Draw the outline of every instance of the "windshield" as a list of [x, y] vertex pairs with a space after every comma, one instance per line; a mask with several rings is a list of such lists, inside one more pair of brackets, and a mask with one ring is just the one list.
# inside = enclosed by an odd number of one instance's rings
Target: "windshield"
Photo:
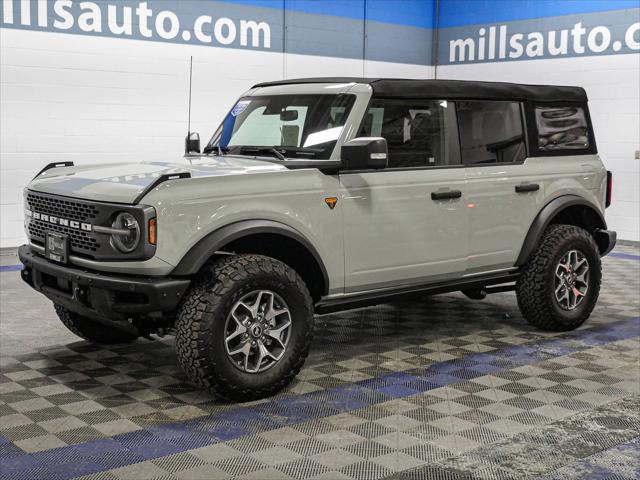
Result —
[[227, 151], [234, 154], [266, 155], [280, 157], [306, 158], [325, 159], [329, 158], [338, 139], [354, 101], [354, 95], [283, 95], [243, 97], [236, 103], [217, 130], [204, 152]]

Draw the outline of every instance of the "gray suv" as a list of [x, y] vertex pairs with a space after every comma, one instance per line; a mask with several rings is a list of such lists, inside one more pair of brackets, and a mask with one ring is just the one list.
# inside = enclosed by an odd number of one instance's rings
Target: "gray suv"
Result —
[[235, 103], [201, 153], [198, 134], [188, 134], [186, 156], [173, 163], [149, 162], [78, 166], [65, 162], [47, 165], [25, 189], [25, 227], [30, 242], [19, 249], [23, 280], [53, 301], [58, 316], [71, 331], [94, 343], [120, 343], [155, 334], [175, 333], [179, 361], [188, 376], [200, 386], [226, 398], [248, 400], [270, 395], [288, 384], [300, 370], [310, 349], [315, 315], [381, 303], [402, 297], [459, 291], [479, 300], [489, 293], [515, 290], [521, 312], [531, 324], [553, 331], [574, 329], [587, 320], [597, 301], [601, 279], [601, 258], [615, 246], [616, 233], [608, 230], [603, 214], [611, 199], [611, 177], [598, 156], [585, 93], [582, 88], [460, 81], [341, 78], [317, 78], [256, 84]]

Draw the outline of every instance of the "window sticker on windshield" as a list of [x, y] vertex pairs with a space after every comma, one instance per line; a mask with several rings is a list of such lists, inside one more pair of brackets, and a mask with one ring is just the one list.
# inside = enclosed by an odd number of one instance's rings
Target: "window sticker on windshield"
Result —
[[237, 103], [233, 108], [231, 112], [231, 116], [235, 117], [242, 113], [247, 107], [251, 102], [251, 100], [242, 100], [237, 102]]

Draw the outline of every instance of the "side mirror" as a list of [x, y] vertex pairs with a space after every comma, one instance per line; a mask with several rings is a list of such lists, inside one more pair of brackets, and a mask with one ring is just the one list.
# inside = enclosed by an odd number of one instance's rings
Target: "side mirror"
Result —
[[185, 154], [188, 155], [194, 153], [200, 153], [200, 139], [199, 134], [195, 132], [191, 132], [185, 139]]
[[388, 157], [388, 151], [386, 139], [379, 137], [359, 137], [346, 142], [341, 148], [341, 159], [344, 170], [383, 169], [387, 167]]

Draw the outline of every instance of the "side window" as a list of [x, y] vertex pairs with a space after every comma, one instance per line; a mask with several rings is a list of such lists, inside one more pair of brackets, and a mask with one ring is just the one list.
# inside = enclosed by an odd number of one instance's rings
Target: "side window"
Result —
[[449, 135], [449, 111], [454, 108], [452, 104], [445, 101], [386, 99], [373, 98], [363, 120], [358, 136], [375, 137], [383, 137], [387, 140], [389, 157], [388, 168], [427, 167], [449, 165], [448, 141]]
[[463, 164], [510, 163], [523, 161], [527, 155], [524, 140], [520, 104], [516, 102], [500, 101], [456, 101], [460, 139], [461, 159]]
[[589, 138], [588, 125], [583, 107], [569, 106], [536, 106], [535, 111], [536, 126], [538, 133], [538, 150], [543, 151], [584, 149], [589, 148]]

